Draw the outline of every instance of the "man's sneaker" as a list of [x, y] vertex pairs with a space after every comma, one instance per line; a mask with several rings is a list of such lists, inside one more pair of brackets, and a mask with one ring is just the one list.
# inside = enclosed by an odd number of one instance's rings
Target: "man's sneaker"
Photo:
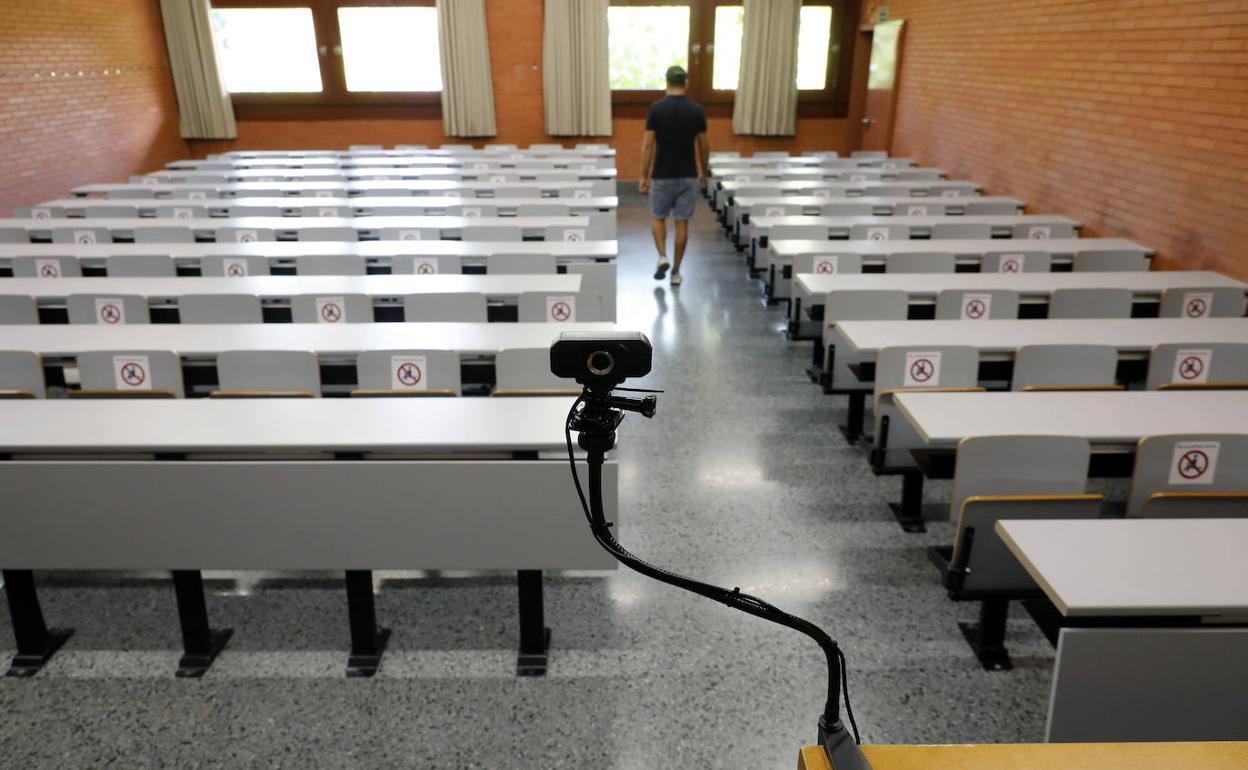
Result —
[[671, 275], [670, 282], [672, 286], [679, 286], [682, 282], [682, 276], [677, 272], [673, 272]]
[[669, 261], [665, 258], [660, 258], [656, 266], [654, 277], [655, 280], [662, 280], [666, 275], [670, 267]]

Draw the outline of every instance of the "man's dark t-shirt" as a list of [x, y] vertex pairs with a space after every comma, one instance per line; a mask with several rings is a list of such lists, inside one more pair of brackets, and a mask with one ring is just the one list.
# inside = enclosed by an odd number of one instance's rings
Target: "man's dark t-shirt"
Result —
[[693, 178], [697, 176], [694, 141], [697, 134], [707, 132], [707, 123], [704, 110], [685, 96], [669, 95], [649, 107], [645, 129], [656, 133], [656, 150], [652, 174], [654, 179]]

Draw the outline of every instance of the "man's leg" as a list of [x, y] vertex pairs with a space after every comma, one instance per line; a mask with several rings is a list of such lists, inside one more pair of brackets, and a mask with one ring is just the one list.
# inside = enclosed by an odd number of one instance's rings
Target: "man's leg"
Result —
[[696, 179], [687, 179], [684, 183], [674, 202], [673, 209], [673, 216], [676, 225], [675, 246], [675, 259], [672, 269], [671, 285], [679, 285], [682, 281], [680, 270], [686, 248], [688, 237], [688, 224], [694, 213], [698, 188]]
[[686, 248], [688, 237], [688, 220], [675, 220], [675, 246], [673, 267], [672, 269], [675, 274], [679, 272]]
[[654, 276], [656, 280], [662, 280], [665, 276], [670, 265], [666, 256], [666, 220], [661, 218], [652, 218], [652, 233], [658, 254], [658, 260]]
[[666, 219], [671, 210], [670, 189], [665, 180], [653, 180], [650, 192], [650, 208], [652, 219], [651, 223], [652, 233], [658, 255], [654, 276], [655, 280], [661, 280], [665, 277], [670, 266], [666, 256]]

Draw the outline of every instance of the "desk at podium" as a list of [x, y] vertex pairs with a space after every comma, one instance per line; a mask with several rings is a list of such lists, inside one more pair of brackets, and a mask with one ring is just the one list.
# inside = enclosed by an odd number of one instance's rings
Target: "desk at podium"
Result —
[[[1179, 770], [1242, 770], [1248, 766], [1248, 742], [1212, 742], [1208, 743], [1110, 743], [943, 745], [890, 746], [863, 746], [863, 752], [874, 770]], [[797, 770], [832, 770], [821, 747], [811, 746], [801, 749]]]

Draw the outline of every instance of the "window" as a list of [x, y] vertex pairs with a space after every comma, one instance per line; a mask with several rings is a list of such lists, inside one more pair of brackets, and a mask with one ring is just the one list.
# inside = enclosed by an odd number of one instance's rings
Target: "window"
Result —
[[[727, 112], [738, 84], [744, 28], [744, 9], [740, 0], [612, 0], [608, 11], [611, 85], [616, 105], [645, 104], [657, 98], [664, 87], [663, 73], [670, 64], [684, 65], [690, 74], [689, 95], [707, 105], [711, 111]], [[799, 90], [799, 113], [805, 116], [847, 114], [848, 68], [839, 66], [842, 59], [849, 62], [857, 25], [858, 3], [841, 0], [824, 0], [804, 3], [800, 12], [796, 82]]]
[[803, 6], [800, 11], [797, 72], [796, 77], [798, 90], [822, 91], [827, 87], [829, 58], [833, 28], [832, 22], [833, 10], [831, 6]]
[[685, 6], [628, 5], [608, 7], [610, 84], [613, 90], [663, 90], [665, 86], [664, 73], [669, 66], [678, 65], [687, 69], [690, 32], [690, 9]]
[[[827, 88], [829, 55], [831, 47], [833, 10], [830, 5], [806, 5], [801, 8], [799, 20], [798, 55], [796, 79], [798, 90], [821, 91]], [[714, 20], [712, 89], [717, 91], [736, 90], [739, 80], [739, 70], [744, 30], [744, 7], [739, 5], [722, 5], [716, 7]]]
[[435, 8], [405, 7], [347, 7], [338, 9], [338, 19], [347, 90], [352, 91], [393, 92], [442, 91], [437, 13]]
[[735, 90], [739, 81], [739, 69], [744, 31], [744, 6], [727, 5], [715, 7], [712, 89], [717, 90]]
[[375, 115], [374, 108], [394, 108], [399, 116], [437, 117], [442, 86], [437, 15], [433, 0], [411, 0], [406, 2], [343, 0], [213, 0], [211, 18], [226, 87], [233, 94], [240, 117], [257, 119], [303, 117], [347, 117], [363, 109], [363, 115]]
[[233, 93], [296, 92], [321, 92], [322, 83], [316, 45], [316, 35], [311, 10], [307, 8], [243, 8], [213, 10], [212, 24], [218, 47], [226, 88]]

